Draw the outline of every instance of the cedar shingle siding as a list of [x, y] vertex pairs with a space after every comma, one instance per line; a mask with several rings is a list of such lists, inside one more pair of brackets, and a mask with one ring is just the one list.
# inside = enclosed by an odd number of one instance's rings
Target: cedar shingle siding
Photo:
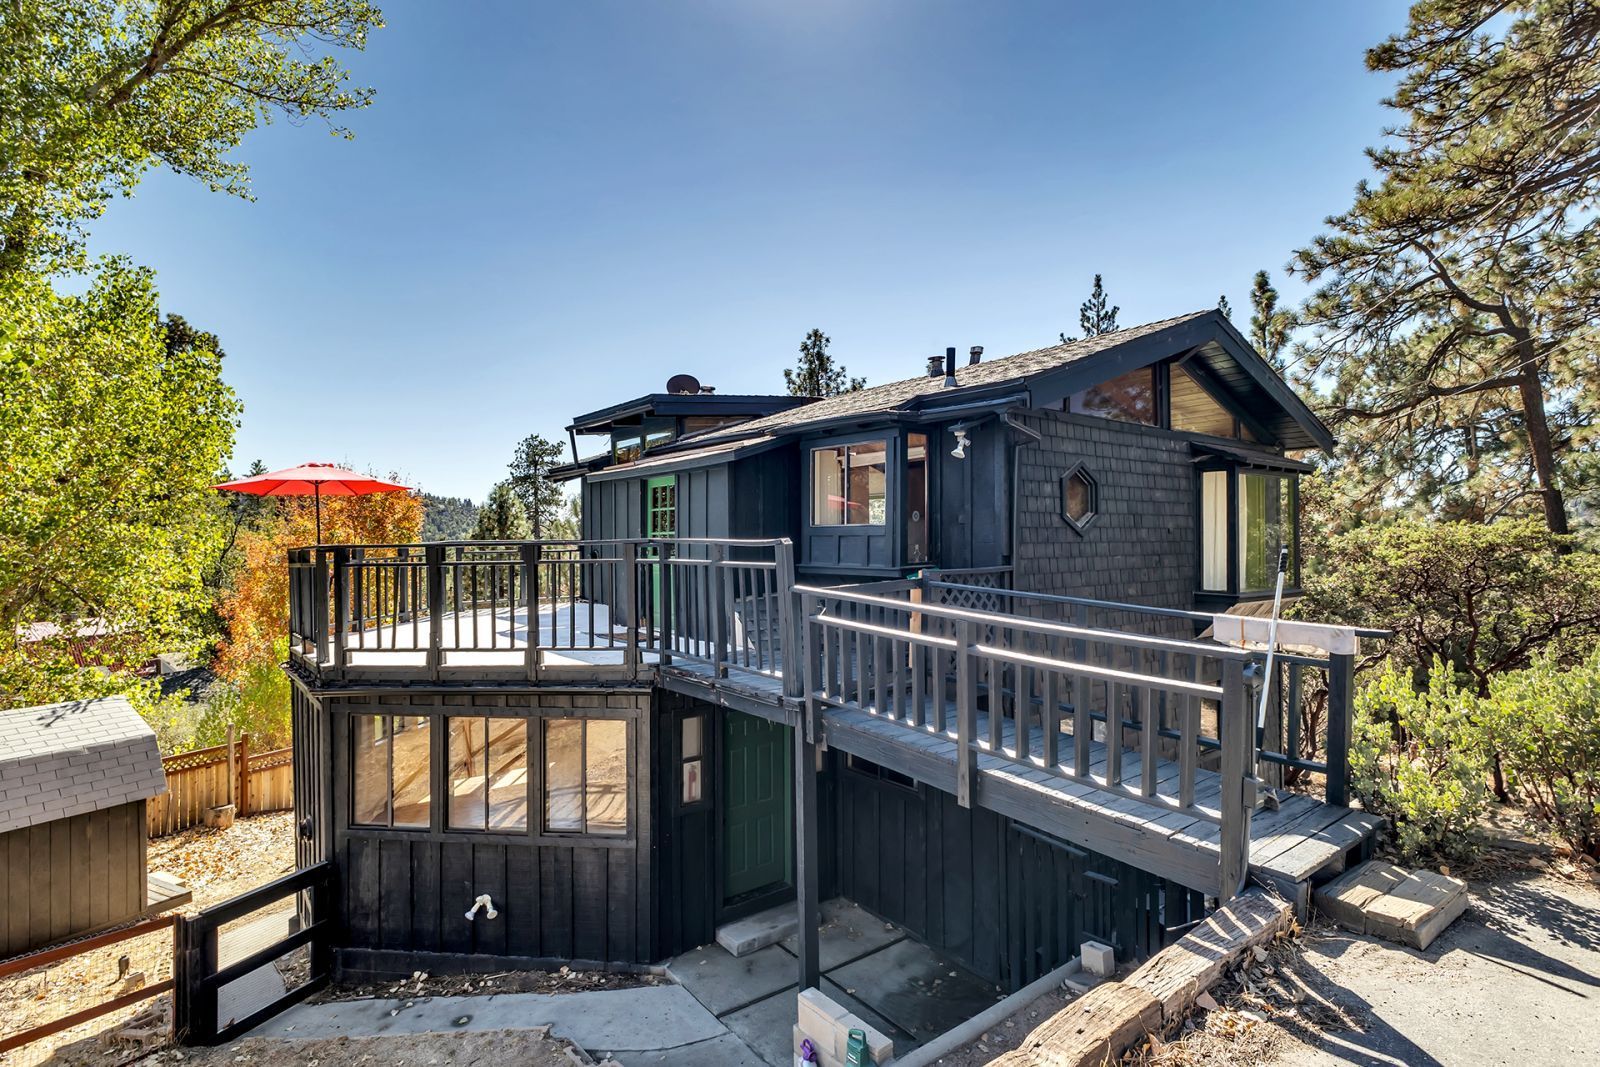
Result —
[[[1098, 418], [1032, 410], [1020, 419], [1044, 437], [1041, 443], [1017, 448], [1021, 485], [1015, 557], [1016, 580], [1018, 589], [1185, 609], [1192, 608], [1192, 595], [1198, 584], [1196, 549], [1197, 502], [1191, 451], [1186, 441], [1145, 427]], [[1060, 478], [1079, 460], [1097, 482], [1098, 514], [1080, 535], [1061, 517]]]

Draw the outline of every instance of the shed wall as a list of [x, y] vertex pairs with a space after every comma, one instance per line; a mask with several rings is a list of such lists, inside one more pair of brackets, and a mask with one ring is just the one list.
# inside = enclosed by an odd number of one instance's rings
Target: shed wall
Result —
[[4, 918], [0, 923], [0, 958], [24, 953], [64, 939], [124, 922], [142, 913], [147, 905], [147, 846], [145, 800], [140, 800], [0, 834], [0, 879], [3, 883]]

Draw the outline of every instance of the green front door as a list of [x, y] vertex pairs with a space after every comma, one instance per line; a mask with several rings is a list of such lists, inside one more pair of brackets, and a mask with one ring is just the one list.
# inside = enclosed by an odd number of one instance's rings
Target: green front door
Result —
[[730, 709], [723, 714], [724, 821], [723, 828], [723, 887], [725, 901], [782, 885], [791, 881], [791, 729]]
[[[650, 539], [670, 539], [676, 537], [676, 478], [673, 474], [646, 479], [645, 488], [645, 536]], [[655, 622], [658, 630], [666, 614], [662, 599], [662, 566], [656, 565], [651, 567], [652, 603]]]

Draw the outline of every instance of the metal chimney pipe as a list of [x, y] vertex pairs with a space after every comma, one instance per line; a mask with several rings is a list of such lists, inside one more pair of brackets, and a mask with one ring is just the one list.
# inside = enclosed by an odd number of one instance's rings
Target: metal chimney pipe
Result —
[[956, 350], [954, 346], [946, 348], [945, 361], [945, 387], [955, 387], [957, 384], [955, 376], [956, 366]]

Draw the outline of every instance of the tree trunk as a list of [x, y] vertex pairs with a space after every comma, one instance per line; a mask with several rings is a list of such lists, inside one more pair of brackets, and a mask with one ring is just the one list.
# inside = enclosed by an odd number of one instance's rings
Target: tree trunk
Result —
[[1562, 535], [1569, 533], [1568, 519], [1562, 492], [1557, 483], [1552, 441], [1545, 408], [1545, 400], [1538, 370], [1538, 362], [1533, 353], [1534, 345], [1531, 337], [1523, 332], [1512, 352], [1522, 365], [1517, 372], [1518, 386], [1524, 412], [1528, 441], [1547, 526], [1552, 533]]

